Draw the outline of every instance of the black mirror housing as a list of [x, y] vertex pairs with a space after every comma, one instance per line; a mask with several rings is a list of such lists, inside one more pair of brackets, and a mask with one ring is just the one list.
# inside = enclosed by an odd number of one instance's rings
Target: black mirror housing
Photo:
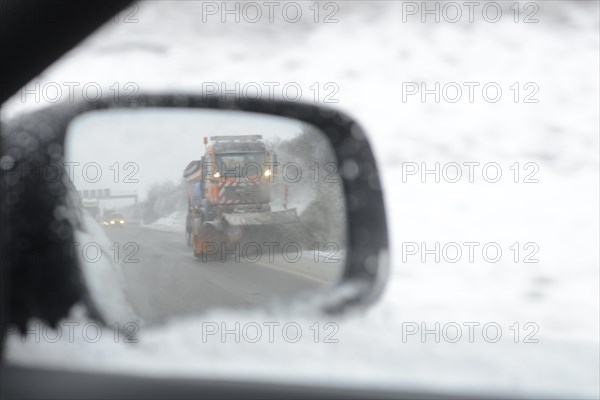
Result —
[[188, 94], [154, 94], [139, 96], [125, 100], [103, 99], [98, 101], [54, 106], [16, 118], [3, 126], [1, 139], [2, 181], [2, 249], [10, 248], [2, 258], [2, 327], [14, 322], [23, 330], [27, 320], [34, 317], [55, 325], [75, 303], [83, 301], [94, 314], [94, 308], [84, 287], [76, 259], [65, 254], [59, 259], [52, 262], [32, 260], [26, 256], [27, 248], [33, 243], [45, 242], [50, 246], [60, 246], [62, 242], [73, 241], [73, 226], [77, 221], [66, 219], [56, 221], [56, 209], [73, 207], [69, 200], [69, 181], [52, 182], [39, 178], [28, 165], [62, 165], [67, 127], [73, 119], [85, 112], [112, 109], [171, 108], [216, 109], [240, 111], [292, 118], [314, 126], [322, 131], [334, 150], [342, 180], [348, 224], [346, 264], [341, 281], [337, 286], [351, 286], [358, 288], [349, 295], [332, 297], [316, 306], [326, 311], [335, 312], [351, 306], [364, 306], [373, 302], [382, 292], [388, 271], [388, 242], [385, 209], [380, 177], [372, 151], [364, 132], [354, 120], [341, 112], [311, 104], [243, 99], [225, 99], [219, 96], [207, 96]]

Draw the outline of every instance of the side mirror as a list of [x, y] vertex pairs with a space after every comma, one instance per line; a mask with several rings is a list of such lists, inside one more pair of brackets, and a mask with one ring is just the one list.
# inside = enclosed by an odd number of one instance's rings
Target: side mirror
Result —
[[[11, 249], [3, 260], [3, 280], [9, 284], [12, 295], [3, 299], [10, 321], [22, 327], [29, 318], [38, 317], [55, 324], [75, 303], [83, 301], [98, 319], [112, 320], [100, 285], [91, 283], [103, 269], [116, 268], [137, 284], [136, 293], [154, 293], [156, 282], [169, 281], [172, 286], [166, 291], [186, 304], [198, 303], [195, 312], [237, 303], [259, 305], [274, 300], [299, 301], [329, 312], [373, 302], [382, 291], [388, 270], [388, 241], [383, 196], [376, 164], [365, 134], [355, 121], [339, 112], [314, 105], [280, 102], [234, 100], [192, 95], [147, 95], [121, 102], [106, 100], [74, 106], [56, 106], [10, 121], [2, 135], [2, 245]], [[87, 254], [60, 253], [57, 260], [39, 263], [29, 257], [32, 245], [42, 246], [42, 257], [46, 257], [52, 249], [80, 241], [82, 233], [99, 235], [109, 248], [100, 247], [97, 254], [120, 254], [104, 267]], [[210, 159], [239, 167], [239, 176], [203, 180], [204, 169], [187, 168], [182, 180], [181, 173], [191, 161]], [[291, 252], [253, 263], [261, 244], [283, 239], [296, 243]], [[248, 177], [264, 175], [264, 164], [292, 181], [277, 191], [266, 179], [248, 183]], [[328, 235], [336, 235], [340, 260], [335, 268], [322, 262], [326, 256]], [[337, 180], [327, 180], [327, 170], [315, 175], [315, 160], [335, 169]], [[52, 276], [47, 281], [27, 280], [23, 276]], [[284, 163], [301, 166], [298, 173], [280, 166]], [[313, 203], [303, 200], [317, 195], [324, 196]], [[35, 170], [55, 171], [55, 175], [39, 174]], [[214, 140], [203, 143], [203, 137], [214, 135]], [[82, 176], [73, 167], [87, 168]], [[99, 215], [113, 215], [100, 221]], [[272, 156], [265, 160], [266, 148]], [[50, 293], [63, 293], [51, 299]], [[245, 264], [237, 260], [246, 255]]]

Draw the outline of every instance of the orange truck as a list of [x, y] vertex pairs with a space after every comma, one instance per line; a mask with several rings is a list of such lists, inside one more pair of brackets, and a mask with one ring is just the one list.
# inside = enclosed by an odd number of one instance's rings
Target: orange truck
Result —
[[194, 258], [200, 259], [209, 242], [220, 244], [237, 240], [242, 236], [244, 230], [251, 226], [282, 224], [298, 221], [298, 217], [295, 209], [271, 210], [271, 193], [277, 168], [276, 156], [269, 152], [260, 135], [210, 136], [210, 145], [207, 137], [204, 137], [205, 152], [201, 159], [191, 161], [184, 170], [183, 177], [187, 180], [188, 210], [186, 221], [186, 237], [188, 245], [193, 247]]

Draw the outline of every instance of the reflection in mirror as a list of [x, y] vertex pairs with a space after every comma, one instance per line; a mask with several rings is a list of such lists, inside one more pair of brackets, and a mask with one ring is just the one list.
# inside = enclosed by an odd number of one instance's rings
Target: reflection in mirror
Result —
[[82, 229], [77, 233], [82, 268], [92, 295], [105, 314], [123, 314], [124, 307], [146, 324], [160, 323], [169, 318], [194, 314], [218, 307], [250, 307], [281, 299], [289, 299], [303, 292], [318, 289], [338, 281], [344, 269], [346, 227], [343, 192], [336, 161], [327, 139], [314, 127], [293, 119], [236, 111], [175, 109], [97, 111], [78, 116], [69, 127], [66, 145], [66, 168], [75, 190], [74, 195], [81, 208]]

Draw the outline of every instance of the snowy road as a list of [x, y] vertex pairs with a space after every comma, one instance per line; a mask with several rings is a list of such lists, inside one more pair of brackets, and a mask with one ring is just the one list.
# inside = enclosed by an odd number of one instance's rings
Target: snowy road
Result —
[[[289, 298], [303, 291], [317, 288], [327, 283], [335, 266], [314, 263], [313, 257], [306, 254], [296, 262], [288, 262], [274, 250], [272, 262], [267, 252], [238, 251], [230, 253], [224, 262], [220, 257], [212, 257], [203, 262], [193, 259], [191, 248], [187, 247], [182, 233], [156, 231], [136, 226], [128, 226], [123, 228], [107, 228], [106, 232], [113, 244], [111, 250], [120, 267], [125, 294], [135, 313], [149, 324], [160, 323], [171, 317], [194, 314], [214, 308], [235, 307], [250, 307], [267, 302], [275, 298]], [[288, 260], [299, 258], [297, 254], [285, 254]]]

